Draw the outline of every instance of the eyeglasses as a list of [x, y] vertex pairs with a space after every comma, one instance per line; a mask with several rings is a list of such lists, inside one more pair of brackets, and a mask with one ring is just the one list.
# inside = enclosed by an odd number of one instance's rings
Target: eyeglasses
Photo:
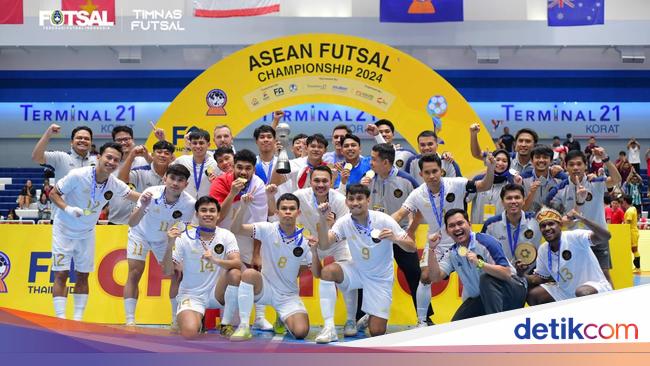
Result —
[[133, 140], [133, 138], [131, 137], [123, 137], [125, 138], [121, 138], [115, 139], [115, 142], [121, 143], [126, 142]]

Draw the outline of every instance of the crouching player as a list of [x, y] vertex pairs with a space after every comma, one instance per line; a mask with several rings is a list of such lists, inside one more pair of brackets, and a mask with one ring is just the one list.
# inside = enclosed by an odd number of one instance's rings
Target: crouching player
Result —
[[219, 203], [211, 197], [205, 196], [196, 200], [195, 209], [199, 226], [191, 229], [187, 226], [183, 231], [177, 225], [168, 230], [168, 247], [163, 262], [163, 268], [166, 275], [170, 275], [176, 266], [182, 263], [183, 279], [180, 285], [177, 300], [178, 304], [177, 319], [180, 331], [182, 336], [189, 339], [197, 337], [201, 329], [201, 322], [206, 308], [218, 308], [223, 310], [222, 322], [222, 328], [231, 324], [234, 312], [237, 307], [237, 293], [241, 275], [240, 271], [241, 265], [238, 247], [234, 235], [229, 231], [216, 226], [220, 208]]

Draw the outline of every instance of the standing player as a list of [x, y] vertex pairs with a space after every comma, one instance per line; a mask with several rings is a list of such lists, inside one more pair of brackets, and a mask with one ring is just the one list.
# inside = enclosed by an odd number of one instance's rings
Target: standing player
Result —
[[198, 220], [199, 226], [191, 230], [187, 228], [183, 231], [173, 225], [168, 232], [168, 240], [163, 265], [165, 274], [170, 275], [174, 266], [182, 265], [183, 277], [177, 298], [179, 305], [177, 316], [181, 335], [187, 339], [195, 338], [200, 332], [202, 320], [206, 308], [218, 308], [223, 310], [223, 315], [221, 320], [222, 330], [230, 324], [237, 306], [237, 296], [241, 264], [236, 239], [230, 231], [217, 227], [217, 221], [219, 214], [219, 204], [213, 197], [205, 196], [198, 199], [195, 204], [195, 209]]
[[220, 147], [215, 150], [214, 154], [214, 158], [217, 163], [219, 170], [223, 173], [228, 173], [232, 172], [234, 164], [234, 152], [232, 148], [224, 147]]
[[[562, 223], [562, 218], [559, 212], [548, 208], [543, 208], [537, 215], [537, 219], [544, 238], [547, 242], [541, 245], [538, 253], [535, 274], [527, 276], [530, 289], [528, 295], [527, 301], [530, 306], [609, 291], [613, 290], [600, 267], [599, 262], [590, 248], [596, 243], [608, 241], [611, 236], [606, 227], [587, 219], [578, 212], [572, 209], [567, 214], [567, 218], [580, 221], [590, 230], [561, 231]], [[574, 152], [570, 150], [569, 155]]]
[[276, 131], [271, 126], [265, 125], [261, 125], [254, 130], [254, 134], [255, 142], [258, 148], [259, 155], [257, 157], [257, 161], [255, 167], [255, 173], [265, 184], [269, 184], [277, 159], [275, 155], [277, 142], [276, 137]]
[[253, 224], [242, 224], [245, 209], [252, 199], [248, 194], [242, 198], [242, 206], [238, 210], [232, 225], [233, 231], [260, 241], [261, 245], [262, 269], [261, 273], [253, 269], [247, 269], [242, 273], [238, 296], [239, 306], [240, 325], [230, 339], [234, 341], [248, 340], [252, 337], [249, 327], [250, 312], [254, 303], [271, 305], [276, 311], [279, 319], [283, 322], [290, 333], [297, 339], [302, 339], [309, 333], [309, 321], [306, 309], [299, 295], [299, 291], [296, 279], [300, 273], [307, 269], [311, 262], [311, 254], [308, 243], [302, 234], [303, 230], [296, 227], [296, 220], [300, 212], [300, 201], [296, 196], [290, 193], [285, 193], [277, 200], [276, 207], [279, 218], [279, 222], [257, 222]]
[[[194, 212], [194, 198], [184, 191], [191, 173], [184, 166], [176, 164], [169, 167], [164, 175], [164, 185], [149, 187], [144, 190], [128, 222], [130, 227], [128, 235], [127, 255], [128, 265], [128, 275], [124, 290], [124, 302], [127, 325], [135, 325], [135, 311], [139, 292], [138, 285], [145, 267], [145, 262], [148, 254], [151, 250], [158, 262], [162, 264], [167, 242], [167, 232], [170, 227], [179, 222], [187, 223], [191, 222]], [[172, 319], [174, 319], [176, 311], [175, 296], [172, 302]]]
[[[490, 155], [486, 162], [488, 166], [487, 174], [482, 180], [470, 181], [463, 177], [450, 178], [442, 176], [441, 161], [439, 156], [432, 154], [425, 154], [418, 161], [421, 178], [426, 182], [421, 185], [408, 196], [402, 207], [392, 215], [395, 220], [403, 220], [409, 213], [420, 214], [429, 227], [428, 234], [440, 233], [441, 241], [434, 252], [440, 261], [448, 249], [453, 243], [453, 239], [444, 231], [443, 220], [446, 211], [452, 209], [464, 209], [464, 198], [466, 194], [491, 189], [494, 172], [494, 158]], [[418, 320], [418, 326], [427, 326], [427, 309], [431, 302], [431, 284], [428, 271], [428, 264], [429, 249], [425, 247], [420, 263], [421, 271], [416, 292], [416, 309]], [[413, 220], [409, 232], [413, 231], [419, 220]]]
[[441, 168], [443, 177], [461, 177], [462, 175], [459, 166], [452, 158], [450, 153], [445, 152], [441, 155], [437, 154], [438, 144], [438, 138], [436, 132], [429, 130], [425, 130], [419, 134], [417, 138], [420, 154], [412, 157], [406, 162], [406, 172], [415, 178], [419, 185], [424, 182], [420, 174], [419, 159], [426, 154], [434, 154], [439, 156], [442, 164]]
[[356, 184], [360, 183], [362, 178], [371, 168], [371, 157], [365, 157], [361, 156], [361, 141], [359, 137], [353, 134], [349, 134], [342, 138], [342, 149], [344, 160], [336, 164], [338, 169], [341, 173], [341, 180], [338, 188], [341, 193], [344, 194], [347, 185]]
[[329, 164], [333, 164], [342, 162], [346, 159], [344, 155], [343, 148], [343, 138], [347, 135], [352, 133], [351, 129], [346, 125], [342, 124], [334, 127], [332, 134], [332, 144], [334, 147], [334, 151], [326, 152], [323, 156], [323, 161]]
[[50, 192], [50, 199], [60, 210], [56, 212], [52, 232], [52, 269], [54, 273], [53, 298], [56, 317], [65, 318], [67, 294], [66, 283], [73, 259], [75, 264], [76, 280], [74, 295], [74, 320], [82, 320], [88, 296], [88, 274], [94, 270], [95, 226], [104, 205], [114, 197], [125, 197], [134, 202], [140, 197], [138, 193], [130, 190], [128, 186], [111, 175], [117, 168], [121, 159], [121, 145], [110, 142], [101, 146], [97, 167], [86, 167], [75, 169], [55, 184], [55, 188]]
[[[522, 128], [515, 135], [515, 153], [508, 153], [512, 159], [511, 168], [516, 172], [520, 173], [532, 167], [531, 153], [538, 140], [538, 135], [534, 130], [526, 128]], [[480, 147], [478, 140], [478, 134], [480, 130], [480, 124], [472, 124], [470, 127], [470, 144], [472, 155], [476, 158], [480, 160], [483, 158], [483, 151]]]
[[338, 219], [332, 228], [327, 230], [327, 217], [330, 211], [329, 204], [320, 204], [319, 248], [327, 251], [331, 245], [346, 240], [350, 249], [352, 261], [332, 263], [321, 269], [321, 309], [326, 324], [318, 337], [319, 344], [337, 340], [333, 319], [336, 296], [335, 282], [343, 292], [355, 289], [364, 289], [362, 309], [368, 316], [363, 328], [368, 327], [371, 336], [375, 336], [385, 334], [391, 304], [394, 275], [393, 264], [393, 243], [397, 244], [403, 251], [411, 253], [417, 252], [414, 242], [393, 218], [384, 213], [377, 211], [369, 211], [370, 199], [370, 190], [362, 184], [348, 186], [346, 194], [346, 204], [351, 212]]
[[190, 182], [185, 190], [196, 199], [200, 197], [208, 195], [210, 190], [210, 182], [208, 181], [210, 174], [218, 169], [216, 161], [206, 153], [210, 143], [210, 136], [208, 132], [204, 130], [194, 130], [189, 133], [189, 138], [192, 154], [178, 157], [173, 164], [180, 164], [186, 167], [190, 172]]
[[[336, 220], [346, 215], [349, 211], [345, 203], [345, 196], [337, 191], [330, 188], [332, 179], [332, 173], [328, 166], [320, 166], [314, 168], [311, 174], [311, 187], [299, 190], [295, 194], [300, 201], [301, 212], [297, 220], [300, 225], [313, 236], [317, 236], [319, 219], [319, 213], [318, 206], [324, 203], [328, 203], [331, 209], [327, 227], [331, 227]], [[337, 263], [352, 260], [346, 241], [334, 245], [327, 251], [317, 250], [316, 257], [312, 259], [312, 271], [315, 277], [320, 278], [320, 259], [332, 256]], [[347, 319], [344, 326], [344, 336], [355, 336], [358, 331], [356, 326], [357, 296], [357, 290], [343, 292], [347, 313]]]
[[[500, 244], [490, 235], [472, 232], [466, 211], [459, 209], [452, 209], [445, 214], [444, 218], [447, 234], [453, 239], [455, 244], [450, 248], [449, 253], [439, 261], [436, 255], [429, 255], [428, 259], [429, 273], [429, 279], [435, 283], [449, 276], [452, 272], [456, 272], [463, 285], [462, 297], [463, 302], [452, 318], [453, 321], [520, 308], [524, 306], [526, 298], [526, 279], [518, 276], [514, 268], [505, 257]], [[441, 235], [437, 233], [429, 236], [429, 250], [434, 251], [436, 246], [440, 243]]]
[[382, 119], [374, 123], [366, 126], [366, 132], [372, 136], [374, 136], [377, 143], [387, 143], [393, 145], [395, 152], [395, 158], [394, 163], [396, 168], [400, 170], [405, 171], [407, 167], [406, 162], [416, 155], [414, 151], [400, 147], [399, 145], [393, 143], [395, 130], [393, 123], [390, 120]]
[[557, 185], [568, 176], [562, 171], [554, 175], [551, 171], [551, 165], [553, 161], [553, 150], [549, 147], [545, 145], [538, 145], [532, 151], [532, 167], [534, 168], [521, 173], [522, 183], [526, 192], [524, 210], [529, 211], [536, 212], [540, 210], [544, 204], [544, 200], [547, 196], [551, 189]]
[[[490, 217], [485, 222], [481, 232], [489, 235], [498, 240], [507, 259], [513, 264], [517, 263], [516, 252], [517, 245], [525, 243], [532, 244], [537, 250], [541, 240], [541, 235], [537, 221], [535, 220], [534, 213], [527, 213], [523, 211], [524, 199], [524, 189], [521, 185], [515, 184], [507, 184], [501, 191], [500, 196], [504, 210], [502, 214]], [[530, 249], [526, 254], [533, 255]]]
[[97, 161], [97, 156], [89, 154], [92, 143], [93, 134], [91, 129], [86, 126], [79, 126], [72, 130], [71, 137], [71, 149], [69, 152], [55, 151], [45, 151], [51, 137], [59, 133], [61, 128], [58, 124], [51, 124], [37, 143], [34, 148], [32, 154], [32, 160], [41, 165], [49, 165], [54, 169], [56, 181], [61, 179], [69, 173], [71, 169], [96, 165]]
[[631, 242], [631, 249], [634, 257], [633, 261], [634, 267], [634, 273], [641, 273], [640, 262], [640, 255], [638, 251], [639, 230], [638, 229], [638, 214], [635, 206], [632, 205], [633, 201], [632, 197], [628, 195], [625, 195], [621, 202], [622, 207], [625, 211], [624, 219], [625, 224], [630, 226]]

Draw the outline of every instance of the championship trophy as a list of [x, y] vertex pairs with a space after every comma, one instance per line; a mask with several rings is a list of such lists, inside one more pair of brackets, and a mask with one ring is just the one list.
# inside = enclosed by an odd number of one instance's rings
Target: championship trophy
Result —
[[287, 174], [291, 172], [291, 169], [289, 159], [287, 152], [289, 141], [290, 131], [291, 133], [289, 124], [283, 122], [278, 124], [276, 128], [276, 133], [277, 139], [281, 145], [281, 149], [278, 155], [278, 157], [275, 171], [280, 174]]

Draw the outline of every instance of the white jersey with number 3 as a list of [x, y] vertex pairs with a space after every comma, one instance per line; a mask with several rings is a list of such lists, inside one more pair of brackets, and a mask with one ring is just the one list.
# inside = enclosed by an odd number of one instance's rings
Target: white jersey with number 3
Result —
[[[143, 241], [154, 242], [167, 242], [167, 230], [174, 224], [178, 222], [189, 223], [193, 218], [195, 209], [194, 208], [195, 201], [193, 197], [186, 192], [182, 192], [180, 196], [176, 202], [172, 204], [166, 204], [163, 196], [165, 189], [165, 185], [160, 185], [145, 189], [143, 193], [150, 192], [152, 196], [149, 206], [145, 209], [145, 213], [138, 225], [134, 226], [129, 229], [129, 236]], [[142, 195], [136, 205], [136, 209], [142, 206]]]
[[[191, 229], [176, 239], [173, 254], [174, 261], [178, 263], [183, 263], [183, 278], [179, 288], [179, 295], [201, 296], [208, 297], [216, 284], [218, 278], [222, 271], [222, 267], [202, 257], [205, 251], [199, 239], [191, 239], [197, 237], [196, 229]], [[211, 251], [214, 258], [223, 259], [227, 259], [229, 254], [239, 251], [234, 235], [228, 230], [220, 228], [216, 228], [215, 234], [213, 240], [207, 244], [209, 250]]]
[[[268, 281], [264, 283], [271, 284], [277, 293], [284, 295], [298, 295], [298, 291], [297, 278], [301, 265], [310, 265], [312, 258], [309, 245], [306, 239], [303, 239], [301, 243], [297, 240], [291, 240], [283, 241], [280, 232], [278, 222], [259, 222], [254, 224], [253, 238], [261, 241], [262, 274]], [[294, 251], [297, 247], [301, 249], [300, 255], [296, 256]]]
[[[372, 241], [370, 234], [367, 230], [359, 230], [352, 219], [351, 214], [347, 215], [337, 220], [330, 231], [336, 236], [337, 242], [346, 239], [353, 259], [353, 265], [368, 277], [375, 278], [381, 281], [393, 280], [393, 244], [391, 240], [385, 239], [377, 243]], [[370, 230], [376, 229], [380, 230], [385, 229], [390, 229], [399, 238], [405, 237], [406, 233], [392, 217], [384, 213], [376, 211], [369, 211]], [[367, 223], [360, 223], [364, 225]]]

